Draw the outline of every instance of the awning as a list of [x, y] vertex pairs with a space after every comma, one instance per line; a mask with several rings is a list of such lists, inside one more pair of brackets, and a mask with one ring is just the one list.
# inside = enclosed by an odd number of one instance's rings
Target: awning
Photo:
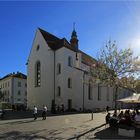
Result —
[[24, 102], [20, 101], [16, 101], [18, 102], [14, 102], [14, 104], [24, 104]]
[[133, 93], [133, 95], [128, 97], [117, 100], [117, 101], [125, 103], [140, 103], [140, 94]]

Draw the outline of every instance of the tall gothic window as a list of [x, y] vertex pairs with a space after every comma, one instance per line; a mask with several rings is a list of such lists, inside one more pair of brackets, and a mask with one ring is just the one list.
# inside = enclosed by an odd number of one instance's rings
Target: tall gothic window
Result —
[[39, 87], [41, 84], [41, 65], [39, 61], [38, 61], [35, 66], [35, 86]]
[[39, 47], [41, 46], [37, 45], [36, 50], [37, 51], [41, 48]]
[[61, 64], [59, 64], [61, 63], [57, 64], [57, 74], [61, 74]]
[[100, 102], [101, 98], [101, 87], [99, 83], [98, 85], [98, 99]]
[[115, 92], [113, 92], [113, 100], [114, 102], [116, 97], [115, 96]]
[[72, 88], [72, 82], [71, 78], [68, 78], [68, 88]]
[[92, 92], [91, 84], [89, 80], [88, 89], [88, 99], [91, 100], [93, 99]]
[[107, 96], [107, 101], [109, 101], [109, 87], [107, 85], [107, 91], [106, 91], [107, 93], [106, 98]]
[[72, 57], [70, 55], [68, 58], [68, 66], [72, 67]]
[[76, 51], [76, 60], [78, 60], [78, 53]]
[[59, 85], [57, 88], [57, 94], [59, 98], [61, 95], [61, 89]]

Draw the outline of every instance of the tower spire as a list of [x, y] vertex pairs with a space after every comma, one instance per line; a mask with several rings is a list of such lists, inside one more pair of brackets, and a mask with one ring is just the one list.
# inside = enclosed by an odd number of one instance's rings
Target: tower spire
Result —
[[72, 48], [76, 50], [77, 52], [78, 50], [78, 43], [77, 34], [75, 30], [75, 21], [73, 24], [73, 29], [70, 42]]

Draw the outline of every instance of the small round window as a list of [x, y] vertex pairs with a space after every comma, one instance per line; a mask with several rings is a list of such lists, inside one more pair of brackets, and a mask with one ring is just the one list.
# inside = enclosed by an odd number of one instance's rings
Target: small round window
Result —
[[40, 47], [41, 46], [37, 45], [36, 50], [38, 51]]

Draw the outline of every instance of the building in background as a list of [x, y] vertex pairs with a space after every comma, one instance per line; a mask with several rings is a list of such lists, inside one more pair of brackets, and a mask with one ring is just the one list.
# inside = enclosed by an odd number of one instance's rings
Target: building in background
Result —
[[88, 110], [103, 109], [107, 106], [113, 109], [114, 105], [114, 100], [113, 87], [109, 87], [101, 84], [93, 82], [93, 78], [90, 74], [90, 67], [96, 63], [96, 60], [90, 56], [80, 50], [78, 44], [78, 40], [76, 32], [74, 28], [71, 36], [70, 43], [64, 38], [61, 39], [39, 28], [37, 30], [29, 56], [27, 66], [27, 82], [28, 86], [27, 90], [28, 94], [27, 97], [28, 101], [27, 103], [29, 108], [33, 108], [34, 105], [41, 109], [43, 105], [47, 105], [49, 110], [50, 110], [57, 106], [58, 107], [64, 106], [65, 110], [70, 110], [74, 109], [79, 110]]
[[12, 107], [16, 109], [20, 108], [21, 107], [26, 107], [27, 105], [27, 76], [19, 72], [15, 73], [12, 73], [7, 75], [0, 79], [0, 85], [1, 93], [3, 94], [3, 98], [2, 96], [0, 103], [1, 101], [1, 105], [5, 108], [6, 107], [10, 108]]

